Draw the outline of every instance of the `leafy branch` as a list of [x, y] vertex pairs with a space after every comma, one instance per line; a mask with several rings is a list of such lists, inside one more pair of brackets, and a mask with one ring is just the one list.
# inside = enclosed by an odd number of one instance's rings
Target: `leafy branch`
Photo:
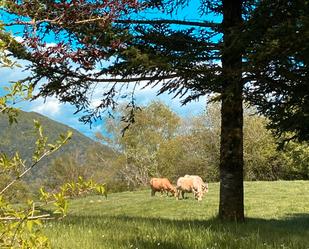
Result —
[[79, 177], [77, 182], [72, 182], [63, 184], [59, 189], [59, 191], [55, 193], [50, 193], [46, 191], [42, 186], [40, 189], [40, 200], [47, 204], [53, 204], [56, 209], [53, 213], [58, 214], [62, 217], [66, 216], [68, 209], [68, 199], [81, 196], [92, 193], [94, 194], [103, 195], [107, 198], [107, 192], [105, 184], [100, 184], [96, 183], [92, 180], [85, 180], [81, 177]]

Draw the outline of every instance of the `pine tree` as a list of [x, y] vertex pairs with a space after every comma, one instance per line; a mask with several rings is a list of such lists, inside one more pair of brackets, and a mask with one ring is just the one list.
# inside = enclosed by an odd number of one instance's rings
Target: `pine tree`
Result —
[[[17, 14], [20, 18], [12, 21], [25, 27], [24, 40], [20, 45], [12, 43], [11, 51], [18, 57], [31, 59], [32, 76], [25, 79], [35, 86], [40, 85], [40, 90], [37, 96], [56, 95], [60, 101], [73, 103], [78, 111], [87, 110], [88, 114], [83, 117], [82, 121], [87, 122], [100, 117], [103, 110], [115, 107], [119, 95], [127, 84], [132, 84], [133, 91], [142, 82], [147, 82], [146, 86], [160, 85], [159, 94], [165, 92], [182, 97], [185, 104], [204, 95], [216, 93], [222, 103], [221, 143], [220, 156], [220, 194], [219, 217], [224, 220], [244, 221], [243, 180], [243, 101], [257, 106], [258, 110], [270, 119], [270, 127], [275, 128], [279, 135], [286, 132], [292, 135], [291, 139], [308, 140], [308, 100], [308, 64], [309, 18], [309, 2], [304, 0], [290, 1], [285, 0], [267, 1], [218, 0], [214, 1], [202, 0], [198, 2], [187, 0], [159, 0], [137, 1], [133, 0], [101, 1], [74, 0], [66, 1], [9, 1], [8, 12]], [[94, 85], [104, 85], [105, 89], [102, 93], [102, 103], [93, 109], [89, 108], [91, 95]], [[177, 13], [187, 10], [195, 12], [199, 20], [178, 19]], [[215, 15], [223, 22], [213, 22], [208, 19]], [[48, 46], [51, 37], [56, 46]], [[135, 115], [131, 115], [126, 121], [133, 121]], [[133, 97], [130, 103], [134, 110], [135, 104]], [[31, 48], [22, 53], [21, 47]], [[42, 79], [47, 79], [46, 83], [39, 85]], [[169, 15], [169, 19], [162, 17]]]

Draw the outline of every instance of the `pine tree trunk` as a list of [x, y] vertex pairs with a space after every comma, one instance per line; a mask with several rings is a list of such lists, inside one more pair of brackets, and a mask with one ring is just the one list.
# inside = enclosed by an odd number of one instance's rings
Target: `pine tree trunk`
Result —
[[222, 220], [231, 220], [244, 221], [243, 180], [243, 117], [242, 96], [243, 88], [242, 77], [241, 48], [237, 39], [242, 22], [241, 11], [241, 0], [223, 0], [223, 21], [224, 47], [222, 57], [223, 80], [221, 113], [222, 117], [221, 126], [220, 168], [220, 193], [219, 216]]

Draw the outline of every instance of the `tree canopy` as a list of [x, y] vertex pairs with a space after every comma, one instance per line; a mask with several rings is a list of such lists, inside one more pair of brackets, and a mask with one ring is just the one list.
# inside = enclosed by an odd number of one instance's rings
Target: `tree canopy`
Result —
[[[75, 104], [78, 110], [86, 109], [90, 115], [85, 115], [83, 121], [88, 122], [100, 115], [101, 110], [116, 105], [115, 97], [124, 84], [131, 82], [135, 84], [145, 80], [148, 85], [162, 83], [159, 93], [167, 91], [184, 97], [183, 102], [185, 103], [208, 93], [221, 93], [223, 79], [222, 68], [219, 62], [224, 53], [222, 36], [226, 24], [209, 21], [209, 15], [218, 15], [218, 21], [223, 14], [223, 3], [219, 1], [151, 1], [94, 1], [77, 0], [73, 1], [7, 1], [9, 5], [6, 10], [19, 15], [18, 19], [14, 17], [10, 25], [24, 25], [25, 29], [23, 45], [31, 49], [29, 57], [19, 53], [19, 57], [25, 57], [32, 60], [31, 68], [34, 75], [26, 79], [36, 85], [42, 78], [48, 81], [41, 87], [40, 96], [49, 96], [55, 94], [63, 101]], [[283, 132], [294, 132], [293, 137], [302, 140], [308, 140], [308, 90], [308, 29], [308, 2], [303, 0], [286, 1], [240, 1], [242, 18], [238, 32], [232, 30], [237, 49], [242, 53], [242, 66], [238, 69], [245, 73], [243, 79], [245, 100], [259, 107], [258, 110], [269, 117], [272, 122], [270, 128], [276, 128], [279, 134]], [[110, 83], [102, 97], [102, 103], [91, 110], [89, 103], [93, 84]], [[194, 21], [177, 18], [175, 12], [195, 11], [198, 18]], [[54, 42], [56, 46], [51, 46], [48, 42]], [[169, 14], [171, 19], [163, 18]], [[111, 62], [102, 64], [106, 60]]]
[[309, 99], [309, 75], [308, 64], [309, 46], [307, 45], [309, 40], [309, 15], [308, 17], [309, 6], [308, 1], [261, 1], [258, 7], [246, 24], [248, 30], [247, 35], [250, 37], [248, 47], [245, 48], [246, 53], [244, 58], [248, 58], [248, 63], [245, 63], [244, 72], [247, 72], [248, 82], [247, 87], [245, 87], [245, 99], [254, 105], [258, 107], [259, 111], [268, 117], [271, 122], [268, 126], [276, 130], [277, 135], [284, 133], [290, 133], [290, 138], [296, 138], [302, 141], [308, 141], [309, 137], [308, 123]]

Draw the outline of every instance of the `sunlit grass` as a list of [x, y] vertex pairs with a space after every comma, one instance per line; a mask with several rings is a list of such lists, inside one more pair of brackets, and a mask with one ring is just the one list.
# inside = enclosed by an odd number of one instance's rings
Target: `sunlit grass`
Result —
[[248, 249], [255, 248], [309, 248], [309, 181], [280, 181], [276, 182], [245, 182], [245, 212], [247, 218], [245, 224], [227, 223], [222, 223], [215, 218], [217, 213], [219, 184], [215, 183], [210, 184], [210, 191], [202, 202], [195, 201], [189, 193], [187, 199], [178, 201], [171, 197], [150, 197], [150, 190], [110, 194], [107, 199], [103, 197], [89, 197], [72, 201], [70, 205], [71, 212], [65, 219], [46, 223], [45, 231], [50, 238], [54, 247], [64, 249], [115, 248], [168, 248], [172, 249], [189, 248], [244, 248]]

